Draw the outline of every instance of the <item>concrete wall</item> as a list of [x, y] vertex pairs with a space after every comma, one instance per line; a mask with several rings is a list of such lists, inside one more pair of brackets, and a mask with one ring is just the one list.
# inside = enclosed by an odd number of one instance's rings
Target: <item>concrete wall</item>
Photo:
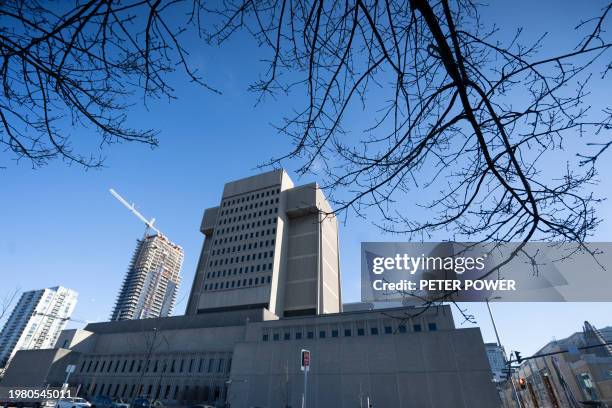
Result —
[[40, 350], [22, 350], [17, 352], [10, 364], [0, 385], [4, 387], [41, 387], [48, 384], [52, 386], [61, 386], [65, 378], [67, 365], [77, 363], [80, 354], [66, 349], [42, 349]]
[[[288, 313], [334, 313], [341, 310], [340, 280], [338, 249], [338, 225], [330, 206], [316, 183], [295, 187], [285, 171], [278, 170], [227, 183], [224, 188], [221, 205], [205, 211], [200, 228], [205, 237], [187, 308], [187, 314], [191, 315], [211, 310], [229, 310], [244, 307], [265, 307], [280, 317]], [[258, 256], [257, 261], [252, 257], [249, 261], [248, 255]], [[243, 268], [252, 269], [243, 275]]]
[[234, 408], [255, 406], [284, 407], [287, 403], [293, 407], [299, 407], [303, 390], [303, 376], [299, 367], [300, 349], [305, 348], [312, 352], [312, 366], [308, 376], [308, 406], [320, 408], [331, 407], [335, 408], [364, 406], [368, 397], [375, 407], [399, 408], [403, 407], [426, 408], [491, 408], [499, 406], [499, 400], [494, 386], [490, 380], [490, 370], [478, 328], [420, 333], [412, 333], [357, 337], [358, 336], [294, 341], [245, 342], [237, 345], [234, 352], [229, 401]]

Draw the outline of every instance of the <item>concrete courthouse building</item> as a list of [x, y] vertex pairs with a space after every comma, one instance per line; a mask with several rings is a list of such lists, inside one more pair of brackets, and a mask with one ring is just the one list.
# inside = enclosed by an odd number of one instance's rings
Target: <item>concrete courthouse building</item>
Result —
[[84, 330], [64, 330], [54, 349], [18, 353], [1, 386], [61, 384], [66, 364], [76, 364], [76, 371], [70, 378], [71, 385], [80, 386], [82, 395], [105, 394], [129, 399], [143, 394], [169, 405], [183, 405], [207, 402], [234, 407], [300, 407], [304, 389], [303, 374], [300, 370], [300, 349], [309, 349], [312, 354], [312, 364], [308, 376], [307, 407], [365, 407], [368, 400], [373, 407], [458, 408], [491, 408], [500, 406], [480, 332], [477, 328], [455, 329], [449, 306], [428, 309], [400, 308], [342, 312], [337, 221], [321, 190], [314, 184], [295, 187], [285, 172], [278, 170], [225, 184], [220, 206], [206, 210], [200, 228], [205, 237], [185, 316], [180, 316], [88, 324]]

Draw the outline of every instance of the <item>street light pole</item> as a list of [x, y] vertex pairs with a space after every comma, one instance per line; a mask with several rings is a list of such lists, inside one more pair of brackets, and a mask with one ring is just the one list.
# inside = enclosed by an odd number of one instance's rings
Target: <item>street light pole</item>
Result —
[[[486, 298], [486, 303], [490, 317], [494, 330], [497, 342], [498, 347], [502, 347], [498, 331], [493, 316], [490, 306], [489, 302], [490, 298]], [[500, 297], [496, 297], [492, 299], [497, 299]]]
[[[522, 406], [518, 392], [515, 386], [513, 376], [512, 377], [511, 359], [506, 360], [505, 352], [502, 353], [504, 359], [504, 363], [508, 365], [508, 374], [512, 387], [515, 398], [518, 408], [522, 408]], [[490, 307], [489, 300], [501, 299], [500, 297], [495, 297], [491, 299], [487, 298], [485, 300], [495, 334], [497, 343], [498, 346], [503, 349], [500, 339], [499, 335], [493, 315]]]

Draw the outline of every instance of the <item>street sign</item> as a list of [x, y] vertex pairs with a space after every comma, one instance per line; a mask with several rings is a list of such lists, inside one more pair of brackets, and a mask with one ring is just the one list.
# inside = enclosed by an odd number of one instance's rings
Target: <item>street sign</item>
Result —
[[76, 369], [76, 365], [67, 365], [66, 369], [66, 373], [69, 374], [74, 373]]
[[301, 352], [301, 370], [304, 371], [308, 371], [310, 366], [311, 359], [310, 352], [309, 350], [302, 349]]

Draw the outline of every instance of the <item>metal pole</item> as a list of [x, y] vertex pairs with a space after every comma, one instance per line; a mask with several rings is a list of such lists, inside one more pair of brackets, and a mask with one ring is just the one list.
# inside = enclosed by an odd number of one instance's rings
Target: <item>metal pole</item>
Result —
[[[515, 398], [519, 408], [522, 408], [522, 404], [521, 404], [519, 395], [514, 383], [512, 372], [511, 363], [511, 359], [507, 360], [508, 368], [508, 373], [512, 387]], [[495, 333], [497, 344], [501, 349], [502, 346], [499, 335], [489, 302], [489, 298], [486, 298], [485, 300], [490, 317]], [[505, 360], [506, 358], [505, 353], [502, 353]]]
[[69, 378], [71, 374], [71, 371], [68, 371], [65, 378], [62, 389], [63, 387], [66, 390], [68, 390], [69, 386]]
[[489, 299], [487, 297], [486, 299], [486, 303], [491, 320], [494, 330], [495, 333], [498, 346], [501, 347], [500, 337], [499, 336], [495, 322], [493, 316], [489, 303]]
[[302, 402], [302, 408], [306, 408], [307, 406], [307, 379], [308, 367], [306, 367], [306, 368], [304, 371], [304, 390]]
[[511, 364], [511, 360], [508, 360], [508, 368], [512, 387], [515, 397], [517, 404], [519, 408], [522, 408], [521, 400], [517, 390], [515, 386], [513, 373], [512, 372]]

